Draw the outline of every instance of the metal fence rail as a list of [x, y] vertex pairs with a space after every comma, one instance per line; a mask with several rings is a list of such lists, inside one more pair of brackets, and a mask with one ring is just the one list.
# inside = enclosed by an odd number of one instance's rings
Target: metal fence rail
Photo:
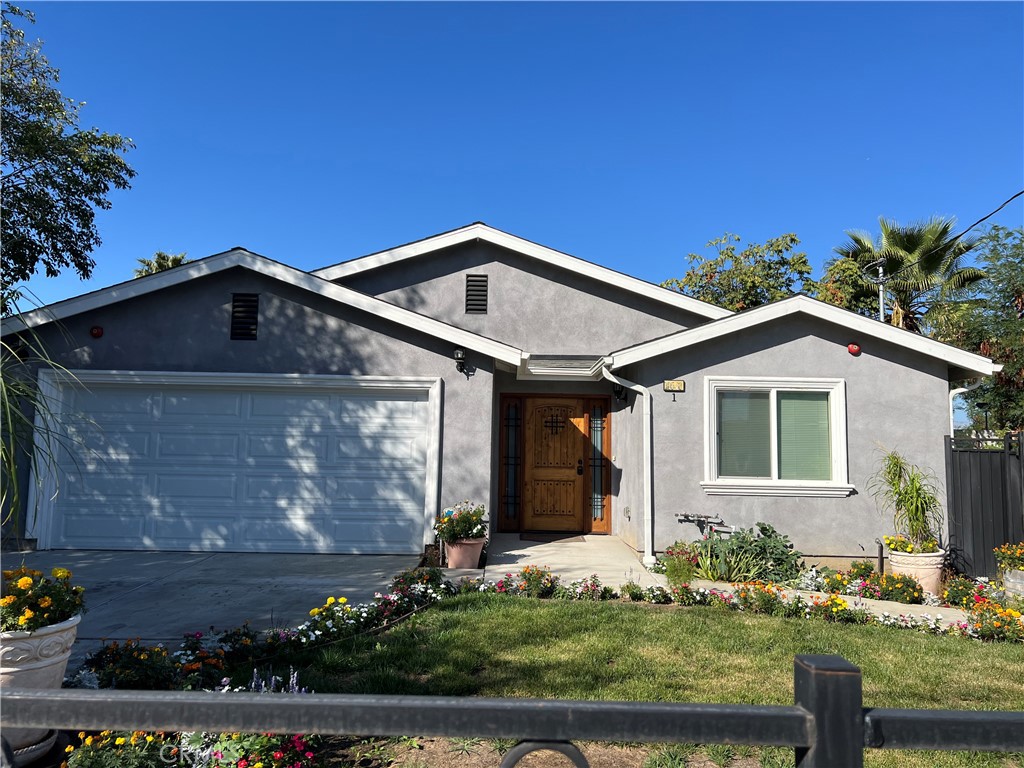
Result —
[[865, 747], [939, 750], [1024, 751], [1024, 712], [862, 709], [862, 677], [858, 668], [838, 656], [796, 656], [794, 678], [795, 706], [764, 706], [363, 695], [280, 695], [233, 693], [61, 690], [53, 691], [5, 690], [0, 715], [0, 726], [50, 729], [310, 733], [362, 736], [436, 736], [522, 739], [520, 745], [506, 753], [501, 766], [512, 766], [528, 752], [552, 748], [567, 755], [580, 768], [588, 766], [574, 741], [775, 745], [794, 748], [799, 768], [860, 768]]

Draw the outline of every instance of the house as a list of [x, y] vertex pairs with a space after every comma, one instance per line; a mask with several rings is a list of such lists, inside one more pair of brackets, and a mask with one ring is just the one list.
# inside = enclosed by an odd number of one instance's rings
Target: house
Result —
[[4, 336], [32, 331], [75, 379], [50, 369], [39, 371], [40, 384], [60, 417], [59, 468], [45, 476], [25, 522], [41, 548], [80, 548], [369, 553], [415, 553], [432, 541], [431, 521], [442, 506], [466, 498], [487, 503], [493, 531], [583, 532], [618, 535], [649, 560], [673, 541], [698, 537], [693, 516], [708, 515], [738, 527], [768, 521], [809, 555], [858, 557], [875, 552], [875, 539], [892, 530], [866, 489], [882, 446], [898, 449], [914, 462], [937, 471], [943, 467], [943, 435], [948, 431], [950, 382], [987, 376], [1000, 368], [990, 360], [799, 295], [736, 314], [477, 223], [439, 235], [317, 270], [302, 271], [239, 248], [5, 320]]

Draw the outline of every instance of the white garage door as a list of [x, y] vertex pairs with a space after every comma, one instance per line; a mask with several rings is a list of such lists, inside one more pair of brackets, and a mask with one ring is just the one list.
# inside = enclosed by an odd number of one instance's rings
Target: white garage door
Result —
[[414, 553], [422, 551], [427, 516], [428, 456], [431, 440], [427, 388], [341, 387], [336, 383], [286, 385], [264, 376], [260, 386], [109, 382], [92, 375], [83, 387], [63, 387], [61, 394], [62, 421], [69, 437], [62, 452], [58, 494], [48, 506], [44, 545], [56, 548], [140, 549], [200, 551], [358, 553]]

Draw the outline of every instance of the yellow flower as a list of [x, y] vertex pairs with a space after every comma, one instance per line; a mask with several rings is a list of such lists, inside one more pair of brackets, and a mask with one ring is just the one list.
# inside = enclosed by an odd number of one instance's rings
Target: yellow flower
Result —
[[40, 599], [39, 604], [40, 607], [45, 609], [51, 606], [53, 601], [49, 596], [45, 596]]
[[86, 737], [84, 742], [86, 746], [91, 746], [94, 740], [94, 737], [90, 735], [90, 736]]
[[12, 595], [7, 595], [0, 599], [0, 605], [5, 607], [15, 602], [16, 598]]
[[17, 588], [22, 590], [26, 590], [31, 588], [33, 584], [33, 579], [27, 576], [19, 578], [16, 584]]
[[126, 743], [126, 739], [123, 737], [117, 737], [115, 740], [115, 745], [119, 745], [117, 746], [123, 745]]
[[314, 608], [309, 611], [309, 616], [313, 617], [317, 616], [320, 612], [321, 608]]
[[151, 735], [147, 735], [146, 738], [147, 743], [150, 742], [152, 742], [154, 739], [155, 738]]
[[348, 602], [347, 598], [343, 597], [339, 599], [340, 604], [344, 604]]
[[329, 596], [326, 601], [326, 605], [330, 605], [335, 604], [336, 600], [333, 596]]
[[70, 579], [72, 575], [71, 571], [67, 569], [59, 567], [55, 567], [51, 572], [52, 576], [57, 579]]
[[65, 753], [70, 753], [74, 751], [75, 747], [72, 745], [68, 745], [65, 749]]

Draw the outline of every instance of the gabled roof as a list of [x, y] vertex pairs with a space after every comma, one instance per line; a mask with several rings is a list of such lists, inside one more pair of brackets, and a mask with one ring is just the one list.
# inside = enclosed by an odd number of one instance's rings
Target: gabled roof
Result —
[[334, 281], [384, 266], [436, 252], [442, 249], [475, 240], [481, 240], [513, 251], [540, 261], [687, 311], [702, 317], [716, 319], [732, 315], [730, 311], [639, 279], [552, 249], [496, 229], [480, 222], [465, 227], [393, 248], [313, 271], [315, 276]]
[[193, 279], [239, 267], [279, 280], [350, 307], [371, 313], [380, 317], [488, 355], [517, 367], [522, 357], [521, 350], [406, 309], [318, 277], [240, 248], [234, 248], [229, 251], [185, 264], [178, 267], [122, 283], [4, 319], [2, 325], [2, 334], [14, 333], [181, 284]]
[[611, 368], [615, 369], [656, 356], [746, 330], [785, 316], [801, 314], [848, 328], [860, 335], [875, 338], [945, 361], [951, 367], [970, 374], [989, 376], [1001, 370], [1002, 366], [989, 359], [820, 301], [800, 294], [790, 298], [744, 311], [709, 323], [616, 351], [611, 354]]

